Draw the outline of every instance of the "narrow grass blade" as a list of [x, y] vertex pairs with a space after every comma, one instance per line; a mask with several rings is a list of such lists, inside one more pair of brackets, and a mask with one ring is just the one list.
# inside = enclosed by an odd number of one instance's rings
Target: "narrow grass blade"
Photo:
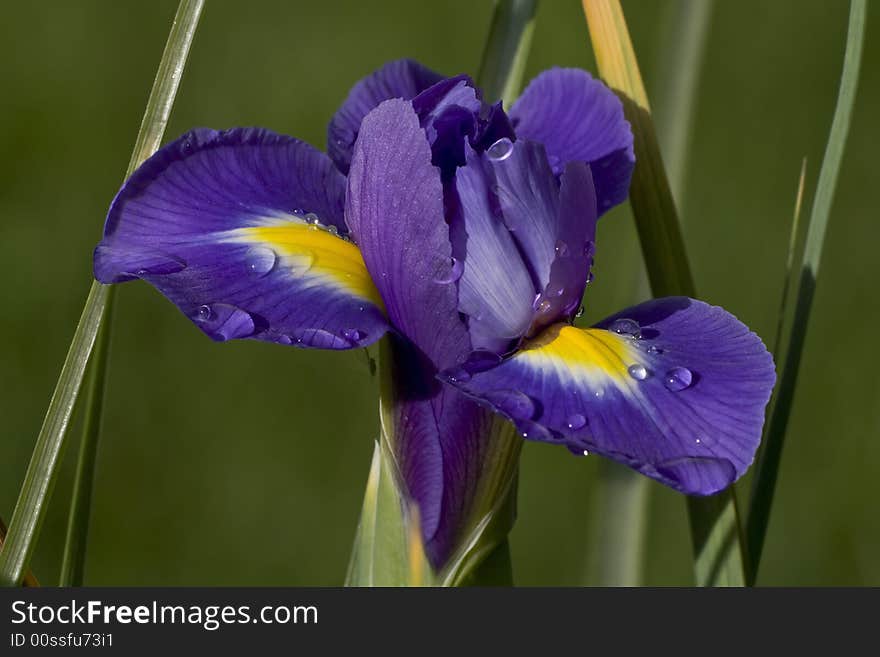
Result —
[[820, 170], [815, 198], [809, 219], [795, 307], [782, 374], [769, 423], [765, 433], [764, 448], [756, 467], [748, 521], [749, 553], [755, 575], [761, 560], [784, 441], [792, 406], [819, 270], [823, 245], [856, 95], [863, 47], [867, 4], [865, 0], [851, 0], [847, 40], [837, 102], [826, 148]]
[[[31, 571], [29, 569], [22, 578], [21, 586], [26, 587], [38, 587], [39, 583]], [[7, 531], [7, 526], [0, 517], [0, 550], [5, 542]]]
[[506, 108], [510, 106], [520, 91], [523, 75], [532, 37], [537, 0], [498, 0], [495, 5], [492, 21], [483, 54], [477, 81], [484, 93], [485, 99], [490, 102], [500, 99], [504, 101]]
[[[83, 382], [86, 368], [100, 328], [105, 318], [110, 288], [93, 282], [36, 443], [34, 451], [11, 520], [6, 542], [0, 552], [0, 584], [10, 586], [18, 584], [23, 578], [38, 536], [66, 442], [68, 424]], [[203, 5], [205, 0], [181, 0], [158, 71], [128, 168], [127, 176], [160, 145]], [[87, 517], [87, 513], [74, 512], [80, 517]], [[94, 423], [98, 421], [95, 413], [91, 413]]]
[[110, 337], [113, 313], [112, 308], [114, 295], [110, 289], [106, 302], [105, 319], [99, 330], [94, 349], [87, 368], [85, 385], [86, 389], [85, 415], [74, 480], [59, 582], [59, 586], [82, 586], [84, 579], [84, 569], [98, 441], [101, 425]]
[[673, 195], [680, 209], [683, 201], [682, 191], [687, 169], [688, 152], [690, 147], [697, 86], [702, 69], [706, 44], [715, 0], [676, 0], [666, 3], [666, 15], [663, 25], [662, 51], [658, 55], [656, 94], [653, 94], [658, 137]]
[[794, 266], [795, 255], [800, 229], [800, 218], [804, 191], [807, 161], [805, 157], [802, 162], [789, 238], [789, 242], [785, 266], [783, 285], [777, 322], [773, 345], [773, 352], [774, 360], [778, 363], [782, 362], [782, 343], [784, 332], [785, 320], [788, 314], [790, 297], [790, 291]]
[[[658, 137], [674, 199], [681, 201], [681, 190], [687, 165], [696, 93], [714, 0], [676, 0], [667, 4], [667, 15], [662, 24], [662, 50], [658, 55], [658, 80], [656, 97]], [[602, 461], [599, 471], [599, 490], [594, 531], [599, 543], [588, 573], [588, 581], [598, 586], [638, 586], [642, 579], [644, 539], [646, 534], [647, 509], [650, 498], [649, 482], [645, 477], [611, 462]], [[638, 302], [649, 296], [649, 283], [646, 277], [639, 276], [634, 297]]]
[[[647, 96], [619, 0], [582, 0], [600, 75], [621, 98], [626, 115], [633, 128], [636, 165], [630, 190], [630, 198], [653, 296], [685, 295], [695, 297], [695, 290], [681, 234], [676, 208], [661, 157]], [[710, 498], [687, 498], [695, 556], [696, 581], [700, 585], [742, 585], [746, 581], [734, 486]]]

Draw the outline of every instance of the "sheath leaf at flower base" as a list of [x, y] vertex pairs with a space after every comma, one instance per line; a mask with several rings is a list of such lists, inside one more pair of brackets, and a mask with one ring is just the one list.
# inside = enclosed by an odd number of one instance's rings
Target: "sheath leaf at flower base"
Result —
[[[261, 339], [294, 346], [341, 349], [366, 346], [386, 334], [382, 399], [383, 430], [401, 480], [400, 495], [417, 506], [425, 552], [436, 574], [455, 582], [510, 530], [513, 505], [508, 503], [521, 440], [495, 414], [512, 419], [525, 437], [604, 454], [683, 492], [706, 494], [726, 486], [749, 466], [760, 434], [760, 414], [773, 381], [773, 366], [759, 339], [728, 313], [691, 299], [668, 299], [637, 307], [587, 333], [571, 328], [596, 252], [596, 223], [601, 212], [623, 199], [633, 165], [632, 136], [617, 97], [583, 71], [556, 68], [539, 75], [508, 115], [501, 104], [489, 105], [467, 75], [444, 78], [414, 62], [392, 62], [356, 85], [329, 126], [329, 157], [299, 141], [263, 130], [195, 131], [164, 148], [126, 183], [111, 207], [104, 238], [95, 253], [95, 276], [106, 282], [143, 278], [160, 290], [210, 337]], [[577, 137], [562, 141], [559, 129]], [[543, 103], [546, 93], [561, 102]]]

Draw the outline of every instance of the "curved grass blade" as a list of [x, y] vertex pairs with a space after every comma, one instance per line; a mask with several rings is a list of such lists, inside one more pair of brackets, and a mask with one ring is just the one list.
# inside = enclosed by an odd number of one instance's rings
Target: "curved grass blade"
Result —
[[[695, 297], [695, 290], [680, 230], [677, 212], [661, 157], [647, 96], [619, 0], [582, 0], [600, 75], [621, 98], [626, 115], [633, 128], [636, 163], [630, 190], [630, 198], [653, 296], [685, 295]], [[742, 585], [746, 582], [741, 533], [734, 485], [722, 492], [709, 498], [691, 497], [687, 500], [695, 558], [696, 581], [701, 586]]]
[[537, 5], [537, 0], [501, 0], [496, 2], [489, 33], [484, 49], [477, 81], [484, 93], [484, 97], [491, 102], [502, 99], [508, 108], [513, 103], [521, 88], [523, 74], [531, 42]]
[[[93, 282], [45, 417], [11, 520], [6, 542], [0, 552], [0, 585], [16, 586], [23, 578], [38, 536], [66, 442], [68, 424], [83, 382], [85, 371], [100, 328], [106, 316], [110, 287]], [[127, 176], [145, 159], [156, 150], [161, 142], [202, 8], [205, 0], [181, 0], [151, 93], [129, 165]], [[79, 518], [87, 518], [87, 513], [75, 512]], [[97, 423], [96, 413], [91, 414]]]
[[817, 189], [808, 225], [794, 314], [788, 340], [788, 347], [773, 409], [765, 434], [764, 448], [757, 463], [748, 520], [749, 553], [755, 575], [762, 555], [782, 450], [794, 396], [819, 270], [823, 245], [856, 95], [863, 47], [867, 4], [864, 0], [852, 0], [850, 7], [847, 40], [837, 102], [817, 184]]

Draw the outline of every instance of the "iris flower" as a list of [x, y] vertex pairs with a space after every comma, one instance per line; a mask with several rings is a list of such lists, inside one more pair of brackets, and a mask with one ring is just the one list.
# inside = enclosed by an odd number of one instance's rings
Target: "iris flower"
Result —
[[94, 259], [95, 278], [106, 284], [142, 278], [171, 300], [197, 327], [214, 340], [255, 339], [291, 346], [341, 350], [365, 347], [388, 334], [392, 391], [382, 416], [408, 496], [418, 505], [426, 554], [439, 569], [459, 546], [505, 447], [522, 443], [503, 436], [496, 414], [510, 420], [523, 437], [607, 457], [686, 494], [707, 495], [719, 491], [743, 474], [754, 458], [775, 373], [771, 357], [756, 334], [723, 309], [685, 297], [657, 299], [626, 309], [590, 328], [573, 327], [593, 263], [597, 217], [626, 198], [634, 161], [631, 131], [616, 95], [584, 71], [554, 68], [536, 76], [507, 114], [500, 103], [489, 104], [467, 75], [446, 78], [408, 59], [390, 63], [356, 84], [329, 124], [327, 155], [301, 141], [259, 128], [191, 131], [160, 149], [131, 176], [113, 200]]

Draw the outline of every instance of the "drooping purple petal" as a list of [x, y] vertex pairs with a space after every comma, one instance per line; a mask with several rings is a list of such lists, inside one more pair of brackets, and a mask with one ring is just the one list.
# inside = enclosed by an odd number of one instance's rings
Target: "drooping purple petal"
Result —
[[572, 161], [584, 161], [591, 165], [598, 201], [599, 215], [626, 199], [634, 163], [633, 138], [629, 124], [624, 117], [622, 104], [615, 94], [602, 83], [580, 69], [553, 68], [543, 72], [533, 79], [511, 109], [510, 116], [518, 136], [544, 143], [554, 171], [558, 174], [562, 172], [566, 163]]
[[327, 153], [343, 174], [348, 174], [353, 150], [363, 118], [383, 101], [395, 98], [410, 100], [429, 87], [442, 80], [443, 76], [412, 60], [403, 59], [390, 62], [356, 83], [350, 91], [346, 99], [331, 120], [328, 127]]
[[432, 155], [426, 135], [410, 102], [395, 99], [383, 102], [364, 119], [352, 161], [346, 204], [346, 219], [360, 247], [367, 266], [385, 303], [392, 324], [421, 350], [435, 366], [442, 369], [460, 361], [470, 345], [466, 329], [458, 314], [455, 282], [461, 267], [453, 263], [448, 226], [444, 219], [443, 192], [439, 171], [431, 162]]
[[594, 452], [622, 463], [686, 494], [708, 495], [721, 490], [743, 474], [753, 460], [761, 435], [765, 409], [775, 380], [773, 360], [759, 338], [725, 310], [683, 297], [658, 299], [626, 310], [585, 331], [566, 325], [553, 325], [504, 364], [454, 384], [513, 420], [527, 438], [565, 445], [577, 453]]
[[346, 230], [343, 217], [344, 180], [327, 157], [301, 141], [259, 129], [236, 129], [222, 132], [198, 129], [163, 147], [142, 165], [123, 186], [110, 207], [103, 239], [94, 252], [95, 278], [107, 284], [139, 278], [146, 280], [176, 304], [201, 330], [214, 339], [250, 338], [318, 348], [347, 349], [372, 343], [388, 330], [380, 299], [356, 246], [334, 234]]
[[550, 168], [542, 145], [528, 140], [511, 141], [502, 138], [481, 155], [469, 150], [468, 165], [457, 172], [455, 184], [463, 220], [464, 266], [459, 288], [460, 309], [467, 314], [474, 347], [502, 352], [514, 340], [549, 323], [565, 320], [578, 309], [591, 262], [596, 219], [595, 197], [588, 165], [572, 162], [566, 169], [561, 188]]

